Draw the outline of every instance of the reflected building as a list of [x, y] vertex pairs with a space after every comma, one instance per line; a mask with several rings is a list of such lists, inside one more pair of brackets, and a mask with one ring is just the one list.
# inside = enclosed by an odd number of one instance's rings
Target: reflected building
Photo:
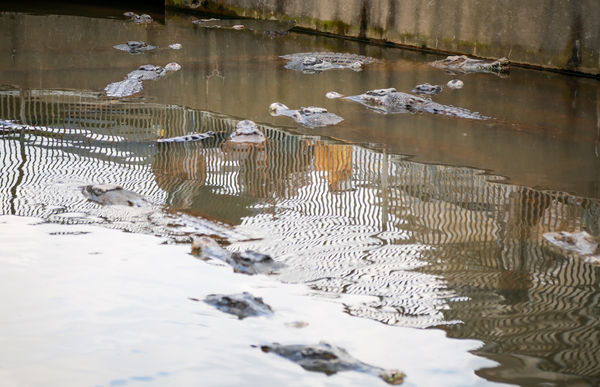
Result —
[[330, 190], [333, 192], [343, 191], [352, 189], [352, 147], [348, 145], [338, 144], [330, 144], [319, 142], [315, 144], [315, 153], [314, 164], [316, 170], [324, 172], [324, 178], [328, 181]]

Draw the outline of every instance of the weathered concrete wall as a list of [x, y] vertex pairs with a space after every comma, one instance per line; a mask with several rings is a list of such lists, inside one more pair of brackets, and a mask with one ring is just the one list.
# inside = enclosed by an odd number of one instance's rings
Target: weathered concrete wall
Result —
[[269, 19], [295, 19], [300, 27], [345, 36], [378, 40], [404, 45], [492, 58], [507, 56], [514, 62], [553, 69], [575, 71], [600, 76], [600, 1], [594, 0], [326, 0], [165, 0], [168, 6], [233, 16]]

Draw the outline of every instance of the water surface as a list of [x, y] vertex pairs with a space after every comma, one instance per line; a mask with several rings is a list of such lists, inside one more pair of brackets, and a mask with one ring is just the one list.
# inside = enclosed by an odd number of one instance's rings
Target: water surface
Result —
[[[251, 248], [271, 254], [288, 266], [275, 281], [309, 286], [307, 301], [324, 299], [343, 309], [349, 320], [370, 322], [360, 328], [373, 333], [376, 343], [386, 342], [394, 330], [443, 333], [452, 338], [473, 339], [481, 345], [469, 347], [480, 361], [457, 371], [459, 385], [501, 382], [522, 385], [596, 384], [599, 380], [598, 268], [546, 245], [541, 234], [556, 230], [583, 230], [600, 235], [600, 93], [597, 81], [515, 68], [504, 78], [489, 74], [450, 75], [426, 64], [439, 56], [295, 33], [273, 39], [262, 32], [204, 28], [191, 24], [192, 16], [172, 14], [148, 26], [134, 24], [120, 15], [126, 10], [104, 9], [99, 14], [0, 12], [0, 50], [7, 58], [0, 65], [0, 119], [27, 124], [29, 129], [0, 135], [0, 214], [38, 217], [47, 222], [76, 225], [91, 224], [160, 236], [169, 242], [189, 242], [190, 236], [210, 231], [230, 239], [234, 250]], [[480, 112], [493, 120], [477, 121], [422, 114], [383, 115], [348, 102], [323, 97], [329, 90], [355, 95], [370, 89], [393, 87], [404, 92], [421, 83], [444, 84], [456, 76], [466, 82], [463, 90], [445, 90], [434, 100]], [[380, 60], [361, 72], [338, 70], [309, 75], [285, 69], [278, 55], [311, 51], [340, 51], [372, 56]], [[116, 182], [147, 196], [154, 206], [146, 212], [101, 207], [86, 201], [78, 187], [95, 182]], [[157, 81], [145, 81], [142, 94], [120, 100], [105, 99], [101, 90], [144, 63], [161, 64], [180, 62], [182, 70]], [[341, 125], [318, 129], [302, 128], [286, 117], [270, 117], [267, 107], [276, 100], [291, 107], [322, 106], [346, 119]], [[269, 139], [263, 146], [240, 150], [228, 147], [224, 141], [239, 119], [254, 119]], [[156, 138], [209, 130], [219, 133], [213, 140], [159, 147]], [[161, 49], [131, 56], [111, 47], [129, 40], [142, 40]], [[436, 380], [435, 367], [421, 372], [416, 361], [405, 363], [410, 383]], [[435, 341], [425, 337], [413, 346], [429, 349], [418, 361], [436, 363], [439, 358]], [[362, 383], [354, 373], [334, 383]], [[354, 341], [353, 346], [369, 352], [370, 341]], [[133, 248], [125, 237], [116, 242], [125, 252]], [[178, 51], [165, 48], [176, 41], [184, 46]], [[17, 337], [28, 330], [11, 325]], [[340, 329], [340, 335], [357, 335], [350, 329]], [[77, 313], [75, 309], [66, 309], [67, 320]], [[234, 338], [252, 344], [251, 336]], [[190, 323], [184, 312], [176, 320]], [[57, 364], [58, 376], [69, 374]], [[421, 376], [411, 382], [411, 370]], [[133, 318], [124, 310], [116, 316]]]

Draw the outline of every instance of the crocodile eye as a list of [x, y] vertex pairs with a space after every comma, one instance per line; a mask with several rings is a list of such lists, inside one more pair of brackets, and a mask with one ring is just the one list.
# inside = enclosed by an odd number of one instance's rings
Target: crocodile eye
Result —
[[377, 89], [369, 91], [365, 94], [376, 96], [384, 96], [396, 91], [397, 90], [393, 88], [389, 88], [387, 89]]

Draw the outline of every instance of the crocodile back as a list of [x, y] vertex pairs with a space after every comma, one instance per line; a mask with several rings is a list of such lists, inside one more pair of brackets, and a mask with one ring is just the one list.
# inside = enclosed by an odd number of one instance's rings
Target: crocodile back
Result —
[[350, 67], [353, 63], [359, 62], [364, 65], [373, 63], [377, 61], [375, 58], [359, 55], [348, 53], [322, 52], [308, 52], [304, 53], [299, 53], [284, 55], [280, 57], [290, 61], [302, 61], [304, 58], [311, 57], [337, 65]]
[[124, 97], [132, 95], [140, 92], [143, 88], [142, 81], [135, 79], [125, 79], [125, 80], [117, 82], [112, 83], [106, 86], [104, 90], [105, 90], [108, 97]]

